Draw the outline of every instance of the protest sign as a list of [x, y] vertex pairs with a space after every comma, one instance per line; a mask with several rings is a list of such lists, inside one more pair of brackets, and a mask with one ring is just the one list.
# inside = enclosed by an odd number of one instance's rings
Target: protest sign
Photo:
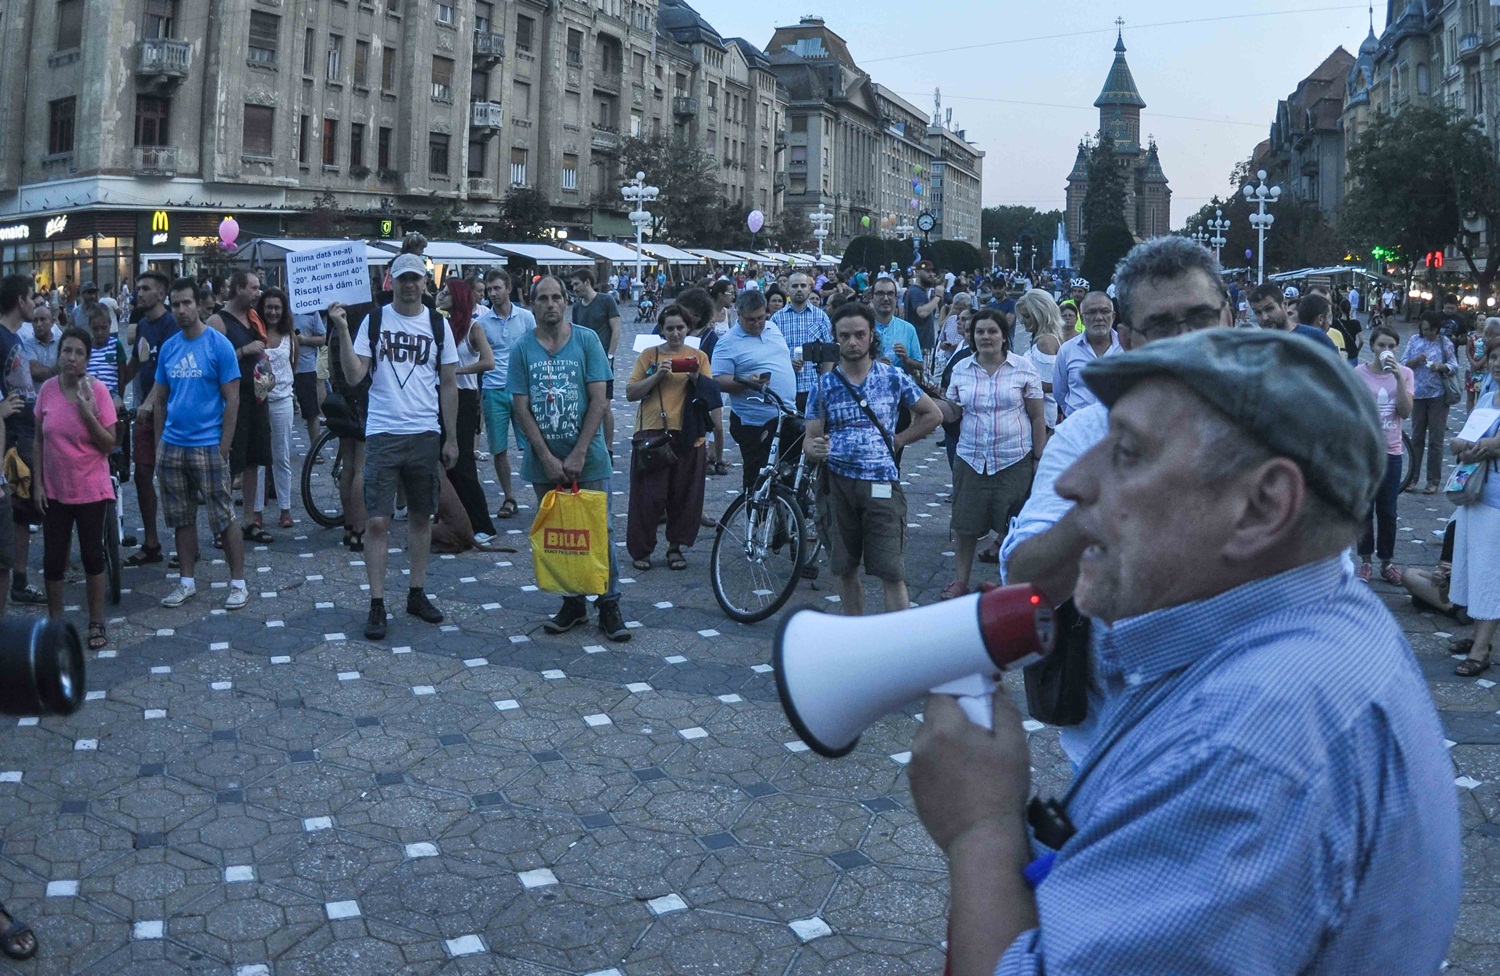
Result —
[[355, 304], [369, 301], [371, 296], [365, 244], [360, 240], [288, 253], [286, 257], [287, 280], [292, 313], [321, 312], [335, 302]]

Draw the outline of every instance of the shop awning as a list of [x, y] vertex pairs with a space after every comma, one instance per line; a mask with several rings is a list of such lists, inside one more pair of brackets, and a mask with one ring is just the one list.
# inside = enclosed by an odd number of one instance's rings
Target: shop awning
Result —
[[[287, 254], [330, 246], [351, 243], [346, 239], [255, 239], [237, 248], [233, 260], [255, 265], [284, 260]], [[372, 248], [366, 243], [366, 255], [370, 266], [382, 266], [388, 264], [394, 256], [378, 248]]]
[[642, 245], [640, 249], [643, 253], [672, 264], [702, 265], [706, 262], [701, 256], [674, 247], [670, 245], [658, 243], [647, 243]]
[[613, 262], [634, 262], [638, 256], [634, 250], [617, 243], [605, 241], [569, 241], [570, 245], [593, 257]]
[[[435, 264], [484, 265], [502, 265], [506, 263], [506, 259], [491, 252], [477, 248], [471, 245], [458, 242], [429, 241], [423, 255]], [[393, 256], [400, 253], [401, 241], [381, 240], [376, 242], [378, 247], [391, 251]]]
[[817, 260], [816, 256], [809, 254], [800, 252], [796, 252], [789, 255], [794, 259], [797, 264], [802, 265], [813, 266], [817, 264]]
[[687, 248], [688, 252], [706, 259], [718, 262], [739, 263], [741, 259], [729, 253], [705, 248]]
[[765, 255], [777, 264], [799, 263], [794, 255], [778, 252], [766, 251]]
[[763, 254], [751, 251], [737, 250], [731, 250], [726, 252], [734, 256], [737, 261], [754, 261], [760, 263], [777, 263], [770, 258]]
[[592, 256], [563, 250], [549, 245], [530, 243], [493, 243], [487, 242], [484, 246], [489, 250], [498, 254], [530, 260], [541, 266], [591, 266], [595, 263]]

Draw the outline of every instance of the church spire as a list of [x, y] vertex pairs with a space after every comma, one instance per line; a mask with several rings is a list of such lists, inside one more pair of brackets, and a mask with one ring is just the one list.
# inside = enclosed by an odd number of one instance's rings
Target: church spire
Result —
[[1093, 104], [1097, 107], [1118, 106], [1140, 109], [1147, 105], [1139, 92], [1125, 58], [1126, 49], [1123, 40], [1123, 19], [1117, 19], [1116, 23], [1119, 31], [1115, 48], [1115, 59], [1100, 95]]

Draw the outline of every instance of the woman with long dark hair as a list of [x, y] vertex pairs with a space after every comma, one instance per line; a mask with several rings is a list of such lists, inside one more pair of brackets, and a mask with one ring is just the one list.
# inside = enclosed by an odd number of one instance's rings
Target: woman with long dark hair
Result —
[[269, 470], [261, 469], [254, 492], [253, 524], [262, 525], [267, 481], [272, 482], [280, 511], [280, 527], [284, 529], [293, 527], [291, 511], [292, 444], [294, 392], [293, 366], [298, 356], [298, 342], [286, 292], [272, 286], [263, 291], [256, 310], [267, 331], [266, 350], [274, 382], [266, 398], [270, 421], [272, 464]]
[[470, 519], [476, 541], [484, 543], [496, 533], [484, 491], [477, 474], [475, 444], [482, 414], [480, 383], [482, 374], [495, 367], [495, 359], [484, 330], [472, 328], [475, 303], [474, 292], [467, 281], [452, 277], [445, 280], [437, 296], [437, 309], [448, 317], [459, 360], [457, 371], [458, 400], [457, 425], [458, 460], [446, 474]]

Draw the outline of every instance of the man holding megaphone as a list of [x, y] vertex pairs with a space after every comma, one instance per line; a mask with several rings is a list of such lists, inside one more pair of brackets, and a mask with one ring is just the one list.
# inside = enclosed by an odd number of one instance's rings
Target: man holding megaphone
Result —
[[[1055, 480], [1056, 493], [1068, 502], [1077, 609], [1094, 620], [1093, 661], [1101, 711], [1063, 802], [1027, 805], [1030, 757], [1019, 714], [1004, 693], [994, 698], [992, 732], [967, 720], [951, 697], [932, 695], [913, 747], [911, 785], [919, 816], [950, 861], [950, 967], [952, 974], [1413, 974], [1438, 972], [1456, 921], [1461, 881], [1458, 811], [1441, 727], [1409, 645], [1382, 602], [1356, 580], [1344, 552], [1359, 534], [1384, 470], [1384, 444], [1373, 404], [1357, 379], [1333, 353], [1293, 334], [1193, 327], [1220, 314], [1223, 295], [1197, 303], [1191, 291], [1159, 287], [1171, 263], [1152, 259], [1120, 292], [1127, 325], [1138, 334], [1196, 332], [1091, 364], [1082, 376], [1108, 410], [1106, 433]], [[1131, 297], [1182, 308], [1151, 317]]]

